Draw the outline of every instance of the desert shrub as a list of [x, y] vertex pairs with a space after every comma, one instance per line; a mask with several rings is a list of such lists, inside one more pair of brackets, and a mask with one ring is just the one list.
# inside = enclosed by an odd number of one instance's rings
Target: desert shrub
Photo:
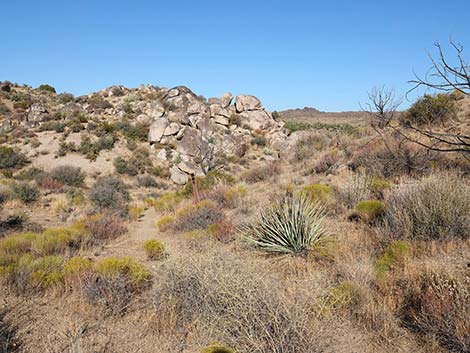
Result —
[[298, 196], [288, 197], [283, 200], [278, 201], [272, 206], [262, 210], [254, 222], [244, 226], [245, 239], [250, 243], [262, 250], [275, 253], [283, 253], [299, 255], [304, 253], [310, 249], [320, 246], [325, 240], [328, 234], [323, 225], [324, 212], [322, 207], [318, 203], [314, 203], [302, 194]]
[[469, 351], [470, 343], [470, 323], [468, 319], [470, 315], [470, 278], [459, 279], [444, 273], [425, 273], [416, 279], [412, 279], [413, 283], [409, 283], [408, 289], [405, 293], [403, 305], [400, 313], [402, 321], [405, 327], [423, 336], [432, 336], [436, 337], [441, 346], [452, 352], [459, 352], [464, 353]]
[[127, 257], [123, 258], [112, 258], [104, 258], [94, 265], [92, 272], [85, 271], [86, 276], [83, 276], [79, 282], [79, 290], [86, 301], [93, 305], [99, 305], [108, 313], [116, 315], [122, 315], [127, 309], [133, 297], [144, 289], [150, 282], [150, 273], [141, 265], [131, 258]]
[[231, 220], [227, 218], [224, 218], [213, 224], [208, 226], [207, 230], [209, 234], [217, 240], [226, 243], [230, 242], [234, 239], [235, 231], [235, 226]]
[[8, 308], [1, 308], [0, 311], [0, 353], [16, 353], [21, 347], [21, 343], [17, 335], [17, 327], [13, 324], [4, 319], [8, 312]]
[[166, 215], [164, 216], [163, 216], [157, 220], [156, 225], [161, 232], [165, 232], [167, 230], [172, 226], [175, 219], [175, 217], [170, 215]]
[[126, 159], [122, 157], [118, 157], [114, 160], [114, 164], [116, 171], [120, 174], [126, 174], [132, 176], [134, 176], [140, 173], [145, 173], [148, 169], [152, 167], [152, 163], [149, 158], [149, 154], [148, 149], [140, 148], [135, 150], [130, 158]]
[[74, 101], [75, 98], [73, 94], [69, 93], [60, 93], [62, 94], [58, 94], [57, 97], [58, 101], [62, 104], [65, 104]]
[[260, 135], [257, 135], [253, 137], [250, 142], [251, 142], [252, 145], [257, 145], [255, 146], [263, 147], [267, 145], [267, 140], [264, 136]]
[[113, 162], [116, 172], [120, 174], [126, 174], [130, 176], [136, 176], [139, 172], [137, 166], [131, 163], [127, 160], [122, 157], [117, 157]]
[[10, 147], [6, 146], [0, 146], [0, 169], [18, 169], [22, 167], [27, 164], [28, 160], [24, 154]]
[[357, 283], [349, 281], [345, 281], [331, 288], [328, 293], [326, 302], [330, 308], [336, 309], [347, 308], [356, 308], [360, 306], [364, 301], [364, 290]]
[[127, 228], [124, 221], [118, 216], [108, 212], [97, 214], [85, 218], [81, 221], [86, 231], [89, 233], [90, 237], [88, 240], [89, 244], [88, 245], [100, 244], [110, 239], [113, 239], [127, 232]]
[[455, 238], [468, 238], [470, 234], [470, 188], [467, 182], [452, 174], [438, 173], [417, 181], [403, 184], [392, 190], [391, 194], [387, 201], [387, 207], [384, 216], [384, 231], [390, 238], [425, 240], [443, 240]]
[[254, 183], [266, 180], [277, 176], [281, 172], [281, 168], [279, 164], [275, 162], [271, 162], [264, 165], [256, 167], [252, 169], [247, 171], [241, 176], [242, 180], [246, 181], [248, 183]]
[[144, 242], [143, 246], [146, 253], [148, 259], [153, 260], [157, 260], [163, 257], [164, 253], [164, 246], [162, 242], [158, 240], [154, 239], [150, 240], [148, 240]]
[[61, 182], [65, 185], [74, 187], [78, 187], [82, 186], [85, 176], [80, 167], [75, 167], [68, 165], [64, 165], [53, 168], [50, 174], [51, 179]]
[[105, 109], [112, 108], [113, 106], [110, 102], [101, 97], [97, 95], [95, 95], [88, 100], [88, 102], [93, 109]]
[[167, 212], [174, 211], [177, 205], [182, 201], [183, 197], [178, 193], [171, 192], [167, 192], [163, 194], [158, 198], [158, 199], [153, 202], [154, 209], [160, 212]]
[[219, 221], [224, 218], [224, 213], [212, 202], [208, 200], [204, 200], [196, 204], [192, 204], [184, 207], [177, 212], [173, 225], [173, 228], [178, 231], [187, 231], [197, 229], [206, 229], [210, 225]]
[[128, 215], [130, 220], [132, 221], [136, 221], [142, 216], [145, 211], [145, 206], [142, 204], [133, 204], [128, 206]]
[[204, 353], [234, 353], [233, 349], [232, 349], [228, 347], [223, 344], [219, 343], [214, 343], [204, 348], [199, 352]]
[[148, 173], [154, 176], [162, 178], [167, 178], [170, 176], [170, 172], [168, 167], [166, 166], [157, 165], [155, 166], [149, 166], [147, 170], [148, 170]]
[[377, 222], [383, 215], [385, 211], [385, 206], [384, 202], [377, 200], [365, 200], [358, 203], [355, 208], [356, 212], [360, 215], [360, 217], [371, 224]]
[[56, 91], [54, 87], [48, 84], [41, 84], [37, 89], [37, 90], [42, 91], [54, 93], [56, 93]]
[[425, 95], [412, 104], [408, 111], [403, 116], [404, 122], [418, 125], [442, 123], [452, 117], [456, 114], [456, 107], [453, 98], [447, 94], [438, 94], [436, 95]]
[[79, 229], [69, 228], [52, 228], [46, 230], [39, 235], [36, 236], [32, 242], [31, 247], [32, 251], [43, 256], [62, 254], [79, 249], [82, 241], [83, 233]]
[[398, 240], [390, 243], [385, 251], [376, 261], [374, 267], [375, 272], [378, 279], [383, 279], [389, 271], [402, 267], [404, 263], [410, 252], [409, 245], [406, 241], [402, 241]]
[[296, 143], [292, 160], [295, 162], [300, 162], [304, 160], [308, 159], [313, 156], [315, 151], [322, 151], [328, 146], [329, 140], [324, 134], [320, 135], [321, 134], [310, 134], [300, 139], [300, 140]]
[[133, 124], [127, 121], [123, 121], [116, 123], [116, 130], [119, 130], [125, 137], [125, 138], [131, 141], [135, 141], [146, 142], [147, 140], [149, 128], [146, 124], [137, 123]]
[[12, 197], [20, 200], [25, 203], [30, 203], [35, 201], [39, 198], [40, 194], [39, 189], [34, 185], [27, 182], [14, 182], [11, 187], [11, 191]]
[[331, 187], [327, 185], [321, 184], [312, 184], [303, 187], [300, 192], [302, 194], [307, 198], [313, 202], [321, 201], [322, 202], [326, 202], [331, 192]]
[[[212, 170], [208, 174], [204, 176], [196, 177], [196, 181], [199, 192], [209, 189], [219, 184], [227, 185], [231, 185], [235, 183], [235, 179], [232, 175], [221, 170]], [[187, 183], [183, 189], [182, 194], [186, 196], [189, 196], [193, 194], [193, 187], [192, 183]]]
[[331, 173], [338, 167], [338, 163], [340, 159], [340, 157], [337, 151], [332, 151], [323, 155], [320, 159], [316, 161], [312, 168], [314, 172], [318, 174], [323, 173], [327, 174]]
[[15, 178], [19, 180], [27, 180], [29, 181], [34, 180], [39, 183], [41, 179], [45, 178], [47, 174], [45, 173], [43, 169], [35, 167], [31, 167], [24, 169], [19, 172], [15, 175]]
[[341, 205], [349, 209], [353, 209], [359, 202], [373, 198], [382, 199], [385, 197], [384, 192], [391, 187], [391, 183], [382, 177], [374, 176], [362, 173], [356, 173], [349, 181], [344, 183], [341, 187], [334, 190], [335, 197]]
[[326, 348], [317, 328], [314, 316], [316, 315], [311, 298], [288, 298], [278, 278], [274, 278], [258, 264], [237, 259], [233, 254], [225, 251], [218, 251], [181, 258], [171, 259], [163, 264], [159, 272], [154, 292], [155, 322], [157, 329], [170, 333], [178, 333], [183, 337], [192, 337], [204, 345], [209, 339], [223, 342], [238, 352], [255, 352], [259, 353], [276, 352], [292, 353], [297, 352], [321, 352]]
[[211, 200], [218, 203], [220, 206], [228, 208], [236, 208], [240, 203], [242, 198], [246, 193], [246, 187], [242, 185], [231, 186], [231, 187], [224, 185], [219, 185], [214, 188], [202, 191], [201, 198]]
[[143, 175], [145, 176], [140, 176], [137, 178], [137, 182], [140, 187], [158, 187], [159, 185], [157, 181], [152, 176], [148, 175]]
[[127, 208], [127, 204], [130, 199], [128, 188], [124, 182], [119, 179], [112, 177], [99, 178], [90, 191], [90, 199], [95, 206], [102, 209], [112, 209], [126, 214]]

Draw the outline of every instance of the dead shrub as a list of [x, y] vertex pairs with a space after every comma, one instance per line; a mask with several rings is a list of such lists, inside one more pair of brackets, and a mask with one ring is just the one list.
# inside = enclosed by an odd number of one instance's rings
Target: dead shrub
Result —
[[312, 169], [315, 173], [319, 174], [322, 173], [329, 174], [333, 172], [338, 166], [338, 163], [340, 159], [340, 157], [337, 151], [332, 151], [323, 155], [319, 160], [315, 162]]
[[122, 218], [112, 213], [106, 212], [101, 214], [97, 214], [87, 217], [83, 220], [83, 224], [87, 232], [90, 234], [89, 245], [99, 244], [104, 242], [110, 239], [113, 239], [127, 232], [127, 228]]
[[387, 206], [384, 218], [384, 233], [394, 239], [400, 238], [422, 240], [446, 240], [454, 238], [467, 239], [470, 235], [470, 187], [467, 181], [461, 179], [456, 175], [445, 173], [438, 173], [413, 182], [403, 184], [394, 189], [386, 202]]
[[281, 170], [279, 163], [275, 162], [271, 162], [264, 165], [256, 167], [252, 169], [245, 172], [241, 177], [245, 182], [250, 183], [254, 183], [267, 180], [276, 177], [280, 174]]
[[231, 253], [218, 251], [217, 253], [205, 254], [183, 258], [172, 259], [162, 265], [154, 294], [154, 304], [156, 311], [156, 328], [161, 332], [177, 333], [184, 337], [191, 337], [199, 346], [204, 346], [211, 341], [220, 341], [240, 352], [293, 352], [323, 352], [328, 340], [319, 339], [320, 334], [316, 325], [315, 314], [311, 300], [296, 298], [284, 294], [280, 281], [267, 274], [259, 265], [235, 258]]
[[409, 329], [423, 336], [434, 336], [442, 346], [452, 352], [466, 353], [470, 351], [470, 321], [468, 320], [470, 316], [470, 278], [456, 279], [446, 274], [438, 273], [427, 273], [420, 276], [417, 282], [415, 278], [409, 284], [409, 288], [405, 294], [403, 305], [400, 313], [403, 324]]
[[173, 225], [173, 229], [180, 231], [189, 231], [197, 229], [205, 229], [209, 226], [219, 221], [224, 218], [224, 213], [212, 202], [208, 200], [204, 200], [196, 204], [184, 207], [177, 212]]

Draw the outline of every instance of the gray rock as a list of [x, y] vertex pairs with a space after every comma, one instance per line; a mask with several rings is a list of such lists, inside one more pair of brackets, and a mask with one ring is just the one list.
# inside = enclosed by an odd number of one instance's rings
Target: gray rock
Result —
[[223, 108], [227, 108], [231, 104], [233, 97], [234, 96], [230, 93], [225, 93], [219, 100], [220, 104]]
[[207, 114], [208, 109], [206, 104], [196, 100], [195, 100], [191, 102], [190, 102], [187, 109], [187, 113], [188, 115], [203, 114]]
[[120, 97], [124, 95], [125, 93], [124, 89], [122, 87], [118, 86], [112, 86], [108, 88], [107, 93], [109, 97], [113, 97], [112, 96], [116, 97]]
[[137, 116], [136, 121], [141, 124], [150, 124], [153, 119], [147, 115], [145, 114], [141, 114]]
[[210, 107], [210, 115], [211, 117], [222, 116], [228, 118], [230, 118], [231, 115], [229, 111], [218, 104], [211, 104]]
[[171, 111], [166, 115], [169, 121], [172, 122], [180, 124], [187, 125], [189, 124], [189, 119], [187, 115], [182, 111]]
[[164, 118], [160, 118], [156, 120], [155, 120], [150, 127], [150, 128], [148, 136], [148, 140], [150, 143], [154, 143], [158, 142], [162, 139], [165, 129], [169, 126], [169, 122], [168, 119]]
[[201, 144], [202, 138], [201, 131], [191, 127], [187, 127], [183, 137], [177, 146], [177, 150], [182, 154], [192, 156], [196, 156], [199, 152], [199, 148]]
[[175, 88], [171, 89], [168, 93], [168, 98], [172, 98], [177, 96], [181, 93], [180, 92], [177, 88]]
[[162, 161], [167, 161], [167, 153], [165, 149], [160, 149], [157, 154], [156, 156], [157, 158], [158, 159]]
[[235, 105], [237, 112], [243, 112], [247, 111], [258, 110], [262, 108], [261, 102], [260, 101], [257, 97], [250, 95], [246, 95], [242, 94], [237, 96], [236, 99]]
[[165, 112], [165, 108], [164, 107], [160, 102], [156, 101], [152, 101], [149, 105], [145, 112], [148, 115], [152, 118], [159, 118], [163, 116]]
[[170, 168], [170, 177], [173, 182], [178, 185], [185, 185], [189, 180], [189, 178], [187, 174], [181, 171], [178, 167], [174, 166]]
[[229, 122], [230, 123], [228, 118], [220, 115], [218, 115], [214, 117], [215, 124], [216, 123], [225, 126], [229, 126]]
[[180, 129], [180, 125], [177, 123], [172, 122], [165, 130], [163, 134], [165, 136], [169, 136], [174, 135], [178, 133]]
[[247, 126], [252, 130], [266, 130], [270, 128], [275, 125], [275, 121], [270, 114], [263, 110], [254, 110], [252, 111], [245, 111], [240, 114], [241, 121], [243, 126]]

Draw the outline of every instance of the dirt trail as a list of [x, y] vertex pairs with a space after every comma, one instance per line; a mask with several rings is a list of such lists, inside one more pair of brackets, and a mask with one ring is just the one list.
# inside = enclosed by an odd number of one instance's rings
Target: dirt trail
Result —
[[157, 229], [155, 222], [161, 216], [152, 208], [148, 208], [138, 220], [129, 224], [127, 233], [119, 237], [112, 242], [104, 246], [103, 247], [100, 256], [116, 256], [118, 257], [129, 256], [143, 263], [146, 263], [150, 265], [154, 263], [146, 258], [145, 252], [143, 248], [143, 244], [146, 240], [155, 239], [161, 240], [164, 243], [165, 249], [168, 253], [176, 253], [181, 244], [178, 238], [171, 232], [162, 233]]

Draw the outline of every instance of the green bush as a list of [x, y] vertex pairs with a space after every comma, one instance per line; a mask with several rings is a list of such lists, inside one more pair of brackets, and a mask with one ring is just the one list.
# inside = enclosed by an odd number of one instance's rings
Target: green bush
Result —
[[124, 212], [127, 210], [127, 204], [130, 199], [128, 188], [125, 183], [120, 180], [113, 177], [99, 178], [90, 191], [90, 199], [95, 206], [106, 209], [113, 209], [117, 211]]
[[137, 178], [137, 182], [140, 187], [158, 187], [159, 185], [159, 184], [152, 176], [148, 175], [143, 175], [145, 176], [140, 176]]
[[384, 216], [384, 223], [383, 227], [385, 234], [394, 239], [439, 240], [446, 240], [455, 238], [466, 239], [470, 238], [470, 187], [467, 182], [456, 175], [443, 173], [438, 173], [411, 183], [403, 184], [393, 190], [387, 201], [387, 206]]
[[312, 203], [312, 201], [303, 195], [299, 195], [292, 197], [288, 197], [284, 200], [276, 202], [274, 205], [261, 211], [256, 220], [250, 224], [244, 226], [245, 239], [250, 243], [261, 249], [269, 252], [299, 255], [303, 254], [310, 249], [322, 245], [328, 234], [323, 226], [324, 212], [322, 207], [317, 203]]
[[54, 87], [48, 84], [41, 84], [37, 89], [37, 90], [42, 91], [50, 92], [52, 93], [56, 93], [56, 91]]
[[0, 146], [0, 169], [18, 169], [22, 167], [27, 164], [28, 160], [24, 154], [10, 147], [4, 146]]
[[58, 181], [65, 185], [73, 187], [78, 187], [82, 186], [85, 178], [85, 174], [82, 171], [80, 167], [75, 167], [67, 165], [62, 165], [64, 166], [59, 166], [54, 168], [50, 173], [50, 178], [54, 180]]
[[403, 266], [405, 260], [409, 254], [409, 244], [405, 241], [393, 241], [387, 248], [385, 252], [379, 257], [375, 263], [374, 269], [376, 274], [379, 279], [383, 279], [388, 272], [398, 267]]
[[300, 193], [304, 195], [312, 201], [316, 202], [317, 201], [326, 202], [331, 192], [331, 187], [327, 185], [321, 184], [312, 184], [310, 185], [305, 186], [301, 189]]
[[456, 109], [454, 101], [450, 95], [441, 93], [436, 95], [425, 95], [417, 100], [408, 110], [404, 115], [404, 122], [416, 125], [431, 124], [441, 123], [453, 117], [456, 113]]
[[223, 344], [219, 343], [214, 343], [209, 346], [204, 348], [199, 352], [204, 353], [234, 353], [234, 350], [230, 348], [229, 348]]
[[[207, 190], [218, 184], [222, 184], [231, 185], [235, 183], [236, 179], [230, 174], [224, 172], [220, 170], [216, 170], [214, 171], [210, 171], [207, 175], [200, 177], [196, 177], [196, 181], [198, 189], [198, 191], [202, 191]], [[193, 187], [192, 183], [187, 183], [183, 189], [182, 194], [185, 196], [191, 196], [193, 193]]]
[[27, 182], [17, 182], [11, 185], [11, 192], [13, 197], [20, 200], [25, 203], [30, 203], [35, 201], [39, 198], [40, 194], [39, 189], [34, 185]]
[[374, 223], [382, 217], [385, 211], [385, 206], [384, 202], [377, 200], [365, 200], [358, 203], [355, 208], [358, 213], [362, 218], [370, 223]]
[[251, 144], [254, 145], [258, 146], [263, 147], [267, 145], [267, 140], [264, 136], [258, 135], [256, 136], [254, 136], [251, 140]]
[[152, 239], [144, 242], [143, 246], [147, 256], [149, 260], [157, 260], [163, 257], [164, 253], [164, 246], [162, 242], [158, 240], [154, 239]]

